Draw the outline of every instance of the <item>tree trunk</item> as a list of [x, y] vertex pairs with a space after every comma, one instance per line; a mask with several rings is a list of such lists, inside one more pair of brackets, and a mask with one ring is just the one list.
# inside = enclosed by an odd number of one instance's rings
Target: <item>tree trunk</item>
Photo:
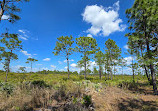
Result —
[[101, 80], [101, 66], [99, 64], [99, 76]]
[[[10, 57], [9, 57], [7, 65], [8, 65], [6, 73], [6, 78], [5, 82], [7, 82], [8, 74], [10, 66], [10, 62], [11, 58], [12, 55], [10, 55]], [[11, 49], [11, 54], [12, 54], [12, 50]]]
[[[154, 70], [153, 64], [150, 62], [150, 68], [152, 80], [153, 88], [154, 93], [157, 94], [158, 94], [157, 91], [156, 78], [156, 76]], [[152, 57], [151, 53], [150, 52], [149, 42], [148, 38], [146, 39], [147, 51], [149, 59], [153, 58]]]
[[31, 63], [31, 74], [32, 72], [32, 61]]
[[6, 73], [6, 78], [5, 82], [7, 82], [8, 74], [10, 66], [9, 67], [10, 63], [10, 58], [8, 61], [8, 65]]
[[149, 82], [150, 82], [150, 75], [148, 73], [147, 68], [144, 64], [143, 66], [145, 70], [146, 75]]
[[106, 73], [107, 75], [106, 70], [106, 66], [105, 69], [105, 80], [106, 78]]
[[122, 76], [123, 74], [123, 66], [122, 68]]
[[114, 79], [115, 77], [115, 64], [114, 66]]
[[6, 0], [3, 0], [1, 4], [0, 17], [0, 22], [1, 22], [3, 14], [4, 14], [4, 9]]
[[[153, 90], [156, 95], [157, 93], [157, 89], [156, 80], [156, 76], [154, 70], [153, 64], [150, 62], [150, 68], [152, 80], [153, 86]], [[147, 50], [147, 54], [149, 59], [152, 59], [152, 56], [150, 51], [149, 40], [148, 35], [146, 31], [146, 26], [147, 28], [146, 23], [146, 19], [143, 21], [145, 21], [144, 28], [145, 37], [146, 41], [146, 44], [147, 48], [146, 46]], [[143, 16], [143, 18], [144, 18], [144, 17]]]
[[108, 69], [107, 73], [108, 71], [108, 81], [110, 78], [110, 64], [107, 65], [109, 65]]
[[87, 65], [86, 67], [87, 63], [86, 65], [86, 59], [85, 61], [85, 70], [84, 79], [86, 79], [86, 75]]
[[133, 82], [135, 82], [135, 80], [134, 76], [135, 76], [134, 72], [134, 68], [133, 57], [132, 58], [132, 66], [133, 78]]
[[[143, 64], [144, 69], [148, 80], [150, 83], [150, 75], [149, 75], [145, 64]], [[141, 54], [144, 59], [143, 51], [142, 50], [142, 46], [141, 49]]]
[[70, 73], [69, 70], [69, 59], [67, 57], [67, 66], [68, 76], [68, 80], [69, 78]]
[[150, 64], [151, 74], [152, 78], [153, 88], [154, 94], [158, 94], [157, 89], [156, 81], [156, 77], [153, 66], [154, 65]]

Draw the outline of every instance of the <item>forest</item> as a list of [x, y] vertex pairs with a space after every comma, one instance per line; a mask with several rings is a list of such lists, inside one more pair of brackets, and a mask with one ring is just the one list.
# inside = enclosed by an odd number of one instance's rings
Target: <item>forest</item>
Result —
[[[124, 36], [128, 39], [126, 52], [118, 46], [117, 41], [110, 38], [106, 39], [100, 48], [98, 44], [100, 44], [96, 38], [89, 36], [83, 36], [75, 37], [71, 35], [62, 35], [52, 40], [56, 42], [55, 47], [51, 47], [52, 49], [51, 56], [61, 58], [65, 60], [66, 70], [50, 69], [35, 70], [34, 66], [39, 60], [35, 57], [28, 56], [28, 58], [24, 61], [29, 67], [30, 71], [24, 66], [18, 67], [17, 71], [13, 71], [13, 68], [11, 64], [20, 59], [18, 53], [24, 50], [22, 41], [18, 33], [14, 33], [7, 24], [4, 29], [0, 31], [0, 62], [3, 68], [0, 71], [0, 111], [96, 111], [158, 111], [158, 92], [157, 88], [158, 80], [158, 24], [158, 0], [134, 0], [134, 4], [124, 12], [128, 21], [128, 25], [127, 26], [128, 30]], [[20, 5], [31, 4], [31, 0], [0, 0], [1, 7], [0, 12], [0, 27], [2, 23], [13, 24], [16, 28], [16, 23], [21, 20], [20, 13], [24, 13], [21, 10]], [[79, 70], [72, 70], [71, 60], [72, 60], [76, 53], [80, 58], [76, 60], [77, 64], [73, 68], [77, 68]], [[131, 62], [129, 62], [123, 55], [129, 55]], [[95, 62], [95, 66], [91, 67]], [[129, 69], [130, 73], [126, 70]]]

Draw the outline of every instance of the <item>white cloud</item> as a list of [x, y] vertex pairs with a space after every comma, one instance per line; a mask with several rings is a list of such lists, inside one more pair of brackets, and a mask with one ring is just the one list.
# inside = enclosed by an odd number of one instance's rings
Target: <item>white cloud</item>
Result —
[[24, 40], [29, 40], [27, 38], [22, 36], [23, 35], [19, 35], [19, 39], [20, 38]]
[[129, 49], [127, 44], [126, 46], [125, 44], [124, 48], [127, 49]]
[[88, 34], [87, 37], [92, 37], [92, 38], [94, 37], [90, 34]]
[[66, 67], [68, 66], [64, 67], [66, 69], [69, 67]]
[[83, 18], [83, 20], [92, 25], [91, 28], [88, 29], [87, 32], [93, 35], [96, 35], [96, 37], [99, 33], [99, 35], [108, 36], [112, 33], [118, 31], [124, 31], [126, 27], [126, 25], [121, 24], [119, 24], [123, 22], [119, 17], [118, 11], [119, 9], [119, 1], [117, 2], [113, 5], [113, 7], [104, 8], [103, 6], [92, 5], [90, 6], [86, 6], [84, 13], [82, 14]]
[[40, 66], [44, 64], [36, 64], [36, 65]]
[[70, 66], [74, 68], [78, 65], [74, 63], [73, 62]]
[[48, 58], [44, 58], [46, 59], [43, 59], [43, 61], [50, 61], [52, 59]]
[[26, 51], [22, 51], [24, 50], [20, 51], [25, 55], [29, 57], [31, 57], [33, 56]]
[[[69, 62], [73, 61], [72, 62], [75, 60], [71, 59], [70, 58]], [[65, 64], [67, 61], [68, 60], [64, 60]]]
[[15, 65], [17, 66], [11, 66], [14, 68], [18, 70], [20, 67], [24, 67], [20, 65]]
[[29, 36], [28, 35], [29, 31], [25, 30], [17, 30], [20, 32], [19, 37], [20, 38], [24, 40], [28, 40]]
[[27, 33], [23, 30], [17, 30], [20, 32], [24, 34]]
[[56, 67], [57, 66], [51, 65], [51, 68], [55, 69]]
[[47, 67], [43, 67], [42, 70], [48, 70], [48, 68]]
[[10, 16], [8, 15], [3, 15], [2, 18], [2, 20], [6, 20], [9, 19]]
[[57, 62], [60, 64], [62, 64], [62, 62], [60, 61]]
[[34, 54], [32, 55], [36, 55], [38, 54]]
[[128, 65], [132, 64], [132, 59], [136, 59], [134, 58], [136, 57], [132, 58], [130, 55], [129, 57], [125, 57], [124, 60], [126, 60], [126, 64]]

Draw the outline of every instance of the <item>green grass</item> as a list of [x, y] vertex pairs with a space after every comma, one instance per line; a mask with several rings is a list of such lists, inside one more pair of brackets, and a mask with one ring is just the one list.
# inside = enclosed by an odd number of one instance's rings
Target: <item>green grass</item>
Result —
[[[32, 75], [28, 74], [24, 74], [10, 73], [8, 75], [8, 82], [11, 83], [15, 83], [15, 84], [17, 83], [29, 81], [35, 81], [42, 80], [46, 82], [48, 84], [52, 84], [50, 85], [64, 82], [68, 83], [67, 82], [79, 81], [83, 81], [84, 80], [84, 76], [82, 75], [70, 75], [70, 79], [67, 79], [67, 74], [30, 74]], [[116, 85], [123, 81], [132, 81], [132, 76], [128, 75], [129, 76], [125, 75], [123, 76], [121, 75], [117, 75], [113, 77], [113, 80], [105, 80], [105, 78], [103, 75], [101, 80], [99, 79], [99, 75], [87, 75], [87, 80], [89, 80], [94, 83], [102, 83], [108, 85]], [[136, 74], [135, 79], [136, 83], [138, 81], [143, 81], [141, 82], [147, 81], [146, 77], [144, 76], [137, 76]], [[3, 82], [5, 81], [5, 73], [0, 73], [0, 81]]]

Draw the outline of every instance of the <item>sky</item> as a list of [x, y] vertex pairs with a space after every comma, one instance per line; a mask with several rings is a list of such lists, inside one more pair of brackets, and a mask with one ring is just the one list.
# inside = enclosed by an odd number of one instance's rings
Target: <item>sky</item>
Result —
[[[22, 19], [13, 24], [9, 23], [6, 21], [2, 21], [0, 24], [1, 29], [0, 33], [4, 32], [6, 28], [9, 28], [9, 32], [14, 33], [19, 33], [19, 38], [22, 42], [23, 50], [14, 52], [18, 54], [18, 60], [11, 61], [11, 70], [16, 71], [22, 66], [27, 68], [27, 71], [30, 71], [30, 65], [25, 63], [28, 57], [33, 57], [39, 61], [33, 64], [33, 70], [36, 71], [45, 69], [46, 70], [66, 70], [66, 62], [64, 56], [54, 56], [52, 52], [55, 47], [56, 42], [58, 37], [63, 36], [68, 36], [73, 35], [74, 39], [83, 36], [87, 36], [95, 38], [97, 41], [98, 45], [104, 53], [105, 43], [109, 38], [115, 41], [118, 46], [122, 49], [122, 55], [128, 62], [126, 63], [130, 64], [132, 59], [129, 55], [125, 55], [124, 52], [126, 52], [128, 48], [126, 44], [128, 40], [124, 35], [128, 32], [128, 25], [125, 10], [133, 6], [134, 0], [91, 0], [35, 0], [31, 0], [27, 3], [19, 3], [18, 5], [22, 11], [18, 14]], [[80, 70], [76, 67], [77, 62], [81, 59], [81, 53], [75, 53], [70, 56], [70, 71], [76, 71]], [[91, 70], [95, 65], [94, 60], [91, 60]], [[7, 18], [7, 15], [4, 15], [3, 18]], [[130, 69], [126, 68], [125, 70], [129, 71]], [[0, 68], [4, 68], [1, 64]]]

